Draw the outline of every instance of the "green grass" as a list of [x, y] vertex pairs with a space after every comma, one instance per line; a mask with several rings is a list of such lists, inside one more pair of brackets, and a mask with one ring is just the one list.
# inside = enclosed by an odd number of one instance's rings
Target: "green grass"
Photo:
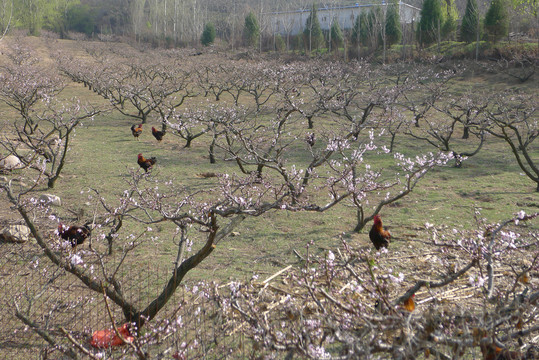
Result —
[[[184, 149], [180, 140], [169, 136], [159, 145], [147, 130], [153, 124], [147, 124], [139, 141], [134, 140], [128, 129], [132, 121], [113, 114], [97, 119], [90, 127], [78, 129], [72, 148], [69, 162], [54, 192], [61, 196], [66, 208], [85, 208], [88, 214], [92, 208], [84, 205], [88, 201], [81, 192], [90, 187], [98, 189], [111, 200], [127, 187], [125, 180], [130, 170], [137, 169], [136, 156], [140, 151], [146, 156], [155, 156], [159, 160], [153, 176], [172, 180], [191, 190], [209, 188], [216, 184], [216, 178], [200, 179], [196, 173], [238, 171], [220, 158], [215, 166], [209, 163], [204, 139], [196, 139], [191, 149]], [[450, 226], [473, 227], [472, 215], [474, 208], [481, 208], [484, 216], [491, 221], [502, 221], [521, 209], [530, 212], [537, 211], [538, 196], [534, 191], [534, 185], [526, 176], [522, 176], [512, 156], [501, 142], [491, 141], [478, 155], [465, 162], [462, 168], [453, 168], [452, 164], [430, 172], [411, 194], [395, 205], [382, 209], [385, 222], [396, 236], [410, 228], [420, 227], [426, 222]], [[211, 257], [188, 276], [189, 280], [208, 279], [224, 281], [233, 278], [247, 278], [256, 272], [269, 273], [288, 264], [298, 262], [292, 250], [302, 253], [312, 240], [318, 248], [331, 248], [339, 245], [338, 235], [352, 230], [355, 225], [355, 209], [350, 206], [339, 206], [326, 213], [296, 213], [273, 211], [263, 216], [246, 220], [237, 230], [238, 234], [221, 243]], [[137, 250], [137, 263], [152, 259], [162, 264], [171, 264], [176, 252], [171, 236], [174, 225], [161, 223], [153, 227], [160, 238], [158, 247], [142, 247]], [[395, 148], [409, 152], [431, 150], [424, 144], [417, 146], [404, 137]], [[370, 246], [365, 229], [361, 234], [353, 235], [362, 246]], [[126, 233], [140, 231], [144, 227], [130, 222], [122, 231]]]
[[[207, 149], [208, 137], [196, 139], [190, 149], [183, 147], [184, 141], [168, 134], [159, 145], [151, 135], [152, 122], [145, 124], [143, 133], [138, 141], [133, 138], [129, 129], [135, 121], [112, 111], [77, 129], [69, 155], [69, 160], [53, 192], [62, 198], [64, 209], [54, 210], [62, 218], [70, 217], [67, 208], [79, 213], [82, 208], [87, 217], [92, 215], [94, 201], [87, 198], [89, 188], [97, 189], [111, 202], [127, 188], [126, 180], [130, 171], [139, 169], [136, 160], [138, 152], [147, 157], [155, 156], [159, 162], [151, 175], [161, 179], [171, 179], [190, 191], [214, 187], [216, 178], [202, 179], [195, 175], [204, 172], [238, 172], [233, 163], [224, 162], [220, 156], [217, 164], [209, 164]], [[526, 177], [521, 175], [513, 157], [504, 143], [492, 138], [478, 155], [465, 162], [462, 168], [454, 168], [451, 164], [428, 174], [411, 194], [392, 206], [384, 208], [382, 212], [385, 222], [397, 237], [408, 229], [420, 227], [426, 222], [450, 226], [473, 227], [472, 216], [474, 207], [483, 209], [483, 215], [491, 221], [502, 221], [521, 209], [530, 212], [537, 211], [537, 195], [534, 191], [534, 184]], [[232, 278], [247, 278], [256, 272], [269, 273], [298, 260], [293, 251], [303, 252], [312, 240], [318, 249], [332, 248], [339, 245], [339, 234], [351, 231], [355, 225], [355, 209], [351, 206], [339, 206], [326, 213], [296, 213], [273, 211], [261, 217], [246, 220], [237, 231], [239, 235], [231, 237], [220, 244], [212, 256], [188, 276], [188, 280], [210, 279], [223, 281]], [[171, 235], [175, 225], [163, 223], [153, 226], [159, 239], [157, 247], [151, 244], [137, 248], [135, 263], [153, 261], [169, 266], [175, 257], [176, 250]], [[395, 149], [412, 156], [416, 153], [436, 150], [399, 134]], [[69, 95], [77, 95], [82, 99], [99, 102], [103, 100], [81, 86], [69, 86]], [[468, 78], [457, 82], [454, 88], [474, 86], [485, 88], [484, 79]], [[129, 221], [120, 232], [121, 236], [142, 231], [146, 227]], [[387, 169], [392, 163], [388, 156], [376, 156], [366, 161]], [[370, 246], [366, 229], [353, 236], [361, 246]], [[300, 157], [295, 159], [299, 164], [306, 160]], [[492, 85], [493, 79], [487, 78], [486, 84]]]
[[[515, 58], [519, 59], [528, 58], [533, 60], [537, 55], [537, 42], [500, 41], [495, 43], [484, 41], [479, 41], [479, 55], [480, 59], [497, 59], [501, 57], [505, 59], [511, 59]], [[468, 44], [463, 42], [453, 41], [442, 41], [439, 46], [435, 43], [420, 49], [415, 45], [405, 45], [406, 51], [406, 56], [410, 56], [412, 53], [417, 54], [418, 50], [426, 59], [430, 56], [442, 56], [446, 59], [462, 60], [463, 59], [475, 59], [476, 55], [476, 41]], [[397, 44], [387, 48], [386, 59], [387, 62], [396, 62], [402, 57], [403, 45]], [[377, 49], [375, 55], [376, 59], [380, 61], [382, 58], [382, 49]]]
[[[72, 212], [83, 213], [85, 219], [90, 219], [96, 207], [96, 200], [88, 198], [90, 188], [96, 189], [113, 204], [126, 188], [130, 171], [137, 170], [136, 156], [140, 152], [146, 157], [155, 156], [159, 162], [151, 175], [162, 180], [170, 179], [190, 191], [213, 188], [217, 183], [216, 178], [200, 179], [196, 174], [205, 172], [228, 173], [238, 172], [233, 163], [223, 161], [223, 154], [218, 154], [218, 164], [210, 164], [208, 158], [208, 136], [195, 139], [191, 148], [184, 148], [185, 141], [168, 133], [162, 143], [157, 143], [151, 134], [151, 126], [159, 126], [152, 120], [144, 126], [143, 133], [138, 141], [131, 136], [130, 126], [137, 121], [115, 111], [98, 116], [78, 129], [72, 143], [67, 164], [54, 190], [39, 189], [61, 196], [64, 207], [53, 211], [62, 219], [72, 218]], [[474, 226], [472, 216], [474, 208], [481, 208], [484, 216], [490, 221], [502, 221], [521, 209], [530, 212], [538, 211], [538, 201], [532, 181], [523, 176], [507, 146], [501, 141], [489, 139], [488, 144], [474, 157], [465, 162], [462, 168], [454, 168], [451, 164], [430, 172], [409, 196], [382, 210], [384, 222], [397, 237], [421, 226], [426, 222], [442, 225], [469, 228]], [[303, 253], [310, 242], [314, 242], [316, 251], [340, 246], [339, 236], [345, 233], [361, 246], [370, 247], [366, 228], [359, 234], [350, 234], [355, 225], [356, 208], [348, 205], [336, 207], [326, 213], [296, 213], [273, 211], [261, 217], [247, 219], [237, 230], [238, 234], [221, 243], [211, 257], [186, 277], [186, 281], [211, 280], [224, 281], [233, 278], [245, 279], [256, 273], [272, 273], [277, 269], [298, 261], [293, 251]], [[155, 243], [149, 242], [136, 249], [136, 257], [129, 259], [129, 266], [135, 266], [139, 263], [153, 262], [171, 268], [177, 250], [171, 236], [176, 226], [169, 223], [160, 223], [153, 226], [154, 232], [159, 238]], [[538, 90], [532, 81], [522, 85], [507, 77], [486, 73], [471, 73], [452, 82], [451, 90], [457, 93], [469, 91], [483, 92], [509, 87], [518, 87], [524, 91]], [[422, 142], [398, 134], [395, 149], [410, 156], [435, 149]], [[81, 85], [70, 84], [61, 95], [67, 98], [75, 96], [82, 100], [102, 104], [105, 100]], [[120, 240], [131, 233], [141, 233], [147, 227], [129, 220], [120, 233]], [[390, 168], [392, 163], [389, 155], [367, 157], [367, 161], [379, 167]], [[315, 126], [331, 127], [331, 118], [316, 119]], [[290, 157], [299, 164], [308, 161], [300, 151]], [[205, 99], [189, 99], [190, 104], [204, 103]], [[120, 250], [123, 241], [118, 241], [116, 251]], [[50, 233], [55, 225], [48, 223]], [[0, 111], [7, 111], [2, 104]]]
[[[195, 139], [191, 148], [184, 148], [185, 141], [168, 133], [160, 144], [151, 136], [151, 127], [159, 125], [153, 120], [144, 125], [144, 131], [138, 141], [131, 136], [130, 127], [136, 121], [114, 111], [99, 116], [77, 129], [72, 143], [67, 164], [54, 190], [39, 188], [40, 192], [51, 192], [62, 197], [63, 207], [53, 209], [54, 214], [67, 221], [73, 218], [73, 213], [83, 213], [83, 220], [91, 219], [95, 210], [102, 213], [95, 198], [88, 198], [90, 188], [99, 190], [108, 202], [115, 204], [126, 188], [131, 171], [141, 171], [136, 163], [137, 153], [143, 153], [145, 157], [156, 156], [158, 164], [144, 183], [151, 187], [151, 179], [170, 180], [190, 191], [215, 188], [217, 178], [201, 178], [196, 175], [205, 172], [228, 173], [239, 172], [233, 163], [224, 161], [222, 153], [218, 153], [217, 164], [210, 164], [208, 157], [209, 135]], [[480, 208], [482, 214], [490, 223], [508, 219], [520, 209], [530, 213], [539, 211], [539, 196], [532, 181], [523, 176], [506, 144], [491, 137], [480, 153], [466, 161], [461, 168], [454, 168], [452, 163], [429, 172], [410, 195], [382, 210], [384, 225], [388, 226], [395, 240], [389, 249], [396, 252], [411, 246], [406, 240], [413, 236], [428, 242], [423, 225], [427, 222], [440, 227], [471, 229], [475, 228], [474, 209]], [[294, 213], [287, 211], [271, 211], [260, 217], [248, 218], [235, 230], [235, 234], [220, 243], [210, 257], [186, 276], [185, 283], [192, 284], [201, 280], [223, 283], [231, 279], [248, 280], [253, 274], [270, 275], [290, 264], [298, 265], [302, 264], [294, 252], [305, 255], [308, 244], [310, 253], [319, 253], [340, 248], [342, 236], [354, 247], [372, 248], [368, 235], [369, 224], [359, 233], [351, 232], [356, 224], [356, 209], [348, 204], [342, 204], [324, 213]], [[119, 275], [123, 282], [126, 295], [142, 306], [160, 290], [171, 271], [177, 248], [173, 238], [175, 226], [167, 221], [152, 225], [153, 231], [147, 234], [144, 241], [126, 261]], [[494, 91], [510, 87], [537, 94], [537, 84], [530, 82], [522, 84], [505, 75], [473, 72], [452, 82], [450, 90], [456, 93]], [[129, 235], [143, 233], [147, 226], [134, 221], [126, 221], [115, 244], [115, 254], [107, 259], [111, 268], [120, 261], [121, 250]], [[395, 150], [410, 156], [436, 150], [427, 144], [400, 134], [396, 138]], [[65, 98], [73, 97], [103, 105], [104, 99], [80, 85], [70, 84], [62, 94]], [[378, 168], [385, 168], [391, 173], [393, 162], [388, 155], [369, 154], [365, 161]], [[51, 243], [58, 238], [53, 234], [57, 224], [44, 218], [40, 222], [40, 228]], [[414, 277], [420, 277], [407, 267], [411, 263], [399, 263], [392, 268]], [[302, 165], [308, 160], [304, 152], [296, 151], [289, 158]], [[5, 115], [4, 121], [11, 122], [15, 115], [0, 103], [0, 114]], [[195, 241], [194, 250], [199, 247], [204, 236], [193, 229], [190, 235]], [[314, 126], [328, 128], [332, 125], [331, 118], [318, 118]], [[104, 250], [106, 244], [94, 237], [94, 246]], [[539, 160], [539, 148], [536, 144], [533, 154]], [[192, 99], [190, 103], [204, 103], [204, 99]], [[293, 146], [298, 150], [306, 145], [299, 142]], [[143, 276], [156, 271], [160, 276]], [[389, 144], [389, 138], [382, 138], [382, 143]], [[532, 230], [537, 230], [537, 224], [531, 224]]]

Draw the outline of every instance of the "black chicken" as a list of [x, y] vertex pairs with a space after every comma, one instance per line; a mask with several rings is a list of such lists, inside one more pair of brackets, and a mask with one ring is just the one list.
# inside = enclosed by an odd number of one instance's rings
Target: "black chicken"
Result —
[[90, 236], [91, 231], [86, 225], [80, 226], [73, 225], [68, 227], [61, 222], [58, 227], [58, 232], [60, 237], [65, 240], [69, 241], [71, 245], [73, 250], [76, 250], [76, 246], [83, 244], [86, 239]]

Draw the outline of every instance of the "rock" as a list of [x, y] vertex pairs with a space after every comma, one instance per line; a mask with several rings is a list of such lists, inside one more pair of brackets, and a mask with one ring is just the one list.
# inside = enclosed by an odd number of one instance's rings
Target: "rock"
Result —
[[39, 201], [45, 205], [60, 206], [61, 206], [61, 200], [58, 196], [50, 194], [43, 194], [39, 197]]
[[27, 242], [29, 238], [31, 233], [29, 228], [25, 225], [10, 225], [0, 231], [0, 239], [7, 242], [20, 243]]
[[0, 176], [0, 183], [7, 183], [8, 181], [7, 177], [5, 176]]
[[17, 178], [15, 178], [11, 180], [13, 184], [17, 184], [18, 186], [23, 187], [23, 188], [27, 186], [25, 182], [24, 183], [21, 179]]
[[0, 161], [0, 169], [12, 170], [14, 169], [21, 168], [22, 164], [20, 160], [17, 156], [13, 155], [9, 155]]

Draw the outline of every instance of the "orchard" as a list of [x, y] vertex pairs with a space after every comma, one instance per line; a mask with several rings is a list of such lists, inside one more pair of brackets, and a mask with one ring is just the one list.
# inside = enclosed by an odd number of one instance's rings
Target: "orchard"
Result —
[[[7, 37], [2, 40], [0, 60], [0, 158], [17, 157], [17, 167], [0, 166], [1, 226], [24, 225], [30, 232], [25, 242], [12, 243], [2, 234], [0, 269], [4, 326], [0, 354], [16, 359], [30, 356], [103, 359], [272, 358], [350, 359], [385, 358], [409, 359], [416, 358], [535, 358], [539, 351], [538, 299], [539, 253], [539, 155], [536, 81], [523, 82], [476, 61], [382, 64], [309, 58], [285, 62], [263, 54], [253, 59], [215, 51], [147, 49], [116, 43]], [[376, 250], [367, 235], [377, 214], [392, 235], [388, 247]], [[87, 227], [91, 235], [76, 247], [58, 233], [58, 223]], [[142, 170], [136, 154], [155, 159], [153, 166]], [[129, 128], [140, 123], [143, 131], [135, 138]], [[152, 135], [152, 127], [165, 134], [159, 142]], [[103, 333], [117, 341], [96, 342]], [[59, 196], [61, 204], [55, 203], [42, 195]]]

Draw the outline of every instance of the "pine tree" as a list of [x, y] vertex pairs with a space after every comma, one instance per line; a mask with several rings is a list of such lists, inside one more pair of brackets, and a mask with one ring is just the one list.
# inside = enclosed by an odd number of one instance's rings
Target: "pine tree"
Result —
[[508, 33], [509, 24], [508, 21], [507, 4], [505, 0], [492, 0], [489, 8], [485, 16], [485, 22], [484, 20], [485, 29], [488, 34], [490, 39], [495, 42], [499, 40]]
[[244, 33], [247, 46], [256, 46], [258, 42], [260, 31], [258, 22], [255, 16], [251, 11], [245, 18]]
[[469, 43], [476, 41], [477, 37], [479, 15], [476, 0], [467, 0], [467, 2], [464, 17], [463, 15], [460, 31], [460, 35], [459, 39], [464, 42]]
[[425, 0], [422, 7], [421, 12], [421, 19], [419, 23], [419, 28], [417, 34], [420, 40], [421, 44], [431, 44], [437, 40], [438, 29], [438, 25], [443, 25], [444, 19], [442, 11], [441, 6], [440, 0]]
[[275, 37], [275, 50], [280, 52], [284, 52], [286, 49], [286, 44], [284, 40], [280, 34], [277, 34]]
[[370, 9], [366, 21], [366, 25], [367, 34], [369, 45], [372, 49], [376, 49], [381, 39], [382, 34], [382, 30], [381, 25], [382, 27], [383, 14], [381, 8], [378, 6]]
[[357, 44], [357, 31], [359, 31], [359, 41], [363, 46], [367, 45], [367, 40], [369, 37], [368, 21], [367, 16], [367, 12], [363, 11], [356, 18], [356, 23], [354, 26], [354, 31], [353, 35], [355, 40], [354, 40]]
[[313, 49], [318, 49], [322, 45], [324, 40], [323, 35], [319, 21], [316, 8], [316, 4], [313, 4], [311, 12], [309, 16], [306, 21], [304, 32], [305, 41], [310, 52]]
[[361, 27], [360, 19], [360, 15], [356, 16], [353, 28], [350, 36], [350, 40], [351, 44], [358, 46], [360, 42], [360, 25]]
[[441, 27], [441, 35], [443, 39], [448, 40], [455, 40], [455, 36], [457, 28], [458, 11], [454, 0], [447, 0], [442, 3], [442, 12], [444, 19], [443, 24]]
[[389, 46], [400, 42], [402, 35], [398, 5], [397, 1], [393, 0], [387, 7], [386, 17], [385, 30], [386, 42]]
[[207, 23], [204, 28], [203, 32], [201, 36], [201, 41], [202, 45], [207, 46], [213, 43], [215, 39], [216, 33], [214, 25], [211, 23]]
[[341, 30], [340, 26], [337, 20], [335, 19], [332, 24], [331, 29], [331, 34], [332, 48], [335, 52], [336, 51], [343, 45], [343, 40], [344, 40], [342, 31]]

